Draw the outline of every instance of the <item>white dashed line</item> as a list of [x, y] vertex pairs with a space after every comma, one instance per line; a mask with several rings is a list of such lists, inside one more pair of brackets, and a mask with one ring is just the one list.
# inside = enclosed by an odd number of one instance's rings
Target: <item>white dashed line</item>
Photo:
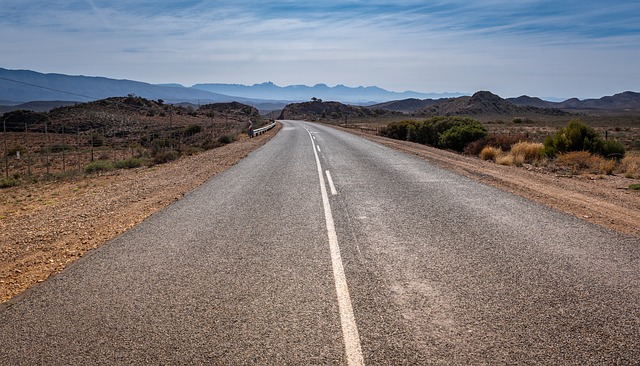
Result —
[[332, 177], [329, 170], [326, 170], [327, 181], [328, 181], [330, 189], [332, 195], [337, 195], [337, 191], [333, 182]]
[[[361, 348], [360, 340], [351, 302], [343, 266], [334, 223], [326, 187], [318, 154], [314, 148], [314, 152], [319, 178], [327, 231], [329, 242], [331, 259], [336, 290], [346, 356], [348, 366], [354, 366], [364, 365], [364, 360]], [[316, 146], [311, 132], [307, 130], [313, 146]]]

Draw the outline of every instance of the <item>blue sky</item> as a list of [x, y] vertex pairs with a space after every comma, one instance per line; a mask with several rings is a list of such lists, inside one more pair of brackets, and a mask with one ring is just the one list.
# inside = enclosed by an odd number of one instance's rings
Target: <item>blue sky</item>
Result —
[[599, 97], [629, 90], [640, 92], [640, 2], [636, 0], [606, 1], [461, 0], [337, 1], [297, 1], [277, 0], [266, 2], [246, 0], [225, 1], [121, 0], [0, 0], [0, 67], [76, 75], [99, 76], [156, 83], [179, 83], [189, 86], [199, 82], [251, 84], [271, 81], [279, 85], [324, 83], [330, 85], [366, 86], [375, 85], [394, 91], [449, 92], [473, 93], [478, 90], [489, 90], [504, 97], [527, 95], [543, 97]]

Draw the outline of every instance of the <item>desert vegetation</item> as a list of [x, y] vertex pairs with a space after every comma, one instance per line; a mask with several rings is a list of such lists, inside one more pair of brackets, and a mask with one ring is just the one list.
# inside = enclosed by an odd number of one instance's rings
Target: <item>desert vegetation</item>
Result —
[[6, 113], [0, 117], [0, 125], [3, 133], [0, 148], [3, 168], [0, 180], [0, 189], [39, 180], [60, 179], [88, 174], [97, 174], [117, 169], [128, 169], [164, 163], [233, 142], [247, 130], [251, 120], [255, 129], [266, 123], [254, 107], [238, 103], [220, 103], [203, 105], [197, 108], [191, 105], [170, 105], [161, 100], [154, 101], [132, 95], [125, 97], [117, 97], [53, 109], [49, 112], [43, 113], [20, 110]]
[[466, 146], [473, 142], [483, 138], [487, 136], [487, 130], [479, 121], [466, 117], [444, 117], [440, 116], [418, 121], [409, 120], [392, 123], [379, 131], [380, 135], [397, 139], [410, 141], [445, 149], [449, 149], [462, 152]]
[[[640, 135], [633, 116], [625, 117], [613, 117], [609, 123], [601, 117], [580, 116], [583, 118], [564, 117], [564, 125], [559, 121], [557, 116], [545, 117], [544, 121], [521, 117], [514, 118], [509, 122], [499, 119], [489, 119], [485, 116], [482, 121], [460, 116], [440, 116], [422, 120], [409, 120], [395, 121], [381, 127], [372, 123], [362, 123], [355, 127], [365, 132], [401, 140], [406, 140], [476, 156], [483, 160], [492, 161], [500, 165], [522, 167], [567, 176], [584, 174], [603, 175], [618, 174], [626, 178], [640, 179]], [[590, 124], [583, 122], [582, 118], [589, 120]], [[596, 129], [593, 125], [601, 126]]]

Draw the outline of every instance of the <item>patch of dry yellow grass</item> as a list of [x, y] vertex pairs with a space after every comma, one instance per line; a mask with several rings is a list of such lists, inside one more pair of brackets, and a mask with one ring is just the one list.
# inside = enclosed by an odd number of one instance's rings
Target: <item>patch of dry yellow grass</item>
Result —
[[522, 141], [524, 142], [519, 142], [513, 145], [509, 154], [513, 155], [516, 165], [521, 165], [524, 163], [534, 163], [540, 160], [542, 156], [542, 151], [545, 146], [541, 143], [536, 143], [528, 142]]
[[479, 155], [482, 160], [489, 160], [496, 161], [496, 158], [502, 155], [503, 155], [503, 153], [502, 149], [490, 146], [485, 146], [482, 150]]
[[633, 178], [640, 179], [640, 151], [627, 152], [627, 153], [623, 159], [621, 160], [620, 167], [621, 172], [628, 178]]

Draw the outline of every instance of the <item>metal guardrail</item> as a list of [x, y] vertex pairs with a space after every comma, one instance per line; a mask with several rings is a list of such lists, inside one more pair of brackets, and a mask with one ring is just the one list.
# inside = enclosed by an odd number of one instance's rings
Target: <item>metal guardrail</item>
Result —
[[253, 135], [254, 137], [264, 133], [275, 127], [276, 123], [276, 122], [271, 123], [271, 124], [261, 128], [253, 130]]

